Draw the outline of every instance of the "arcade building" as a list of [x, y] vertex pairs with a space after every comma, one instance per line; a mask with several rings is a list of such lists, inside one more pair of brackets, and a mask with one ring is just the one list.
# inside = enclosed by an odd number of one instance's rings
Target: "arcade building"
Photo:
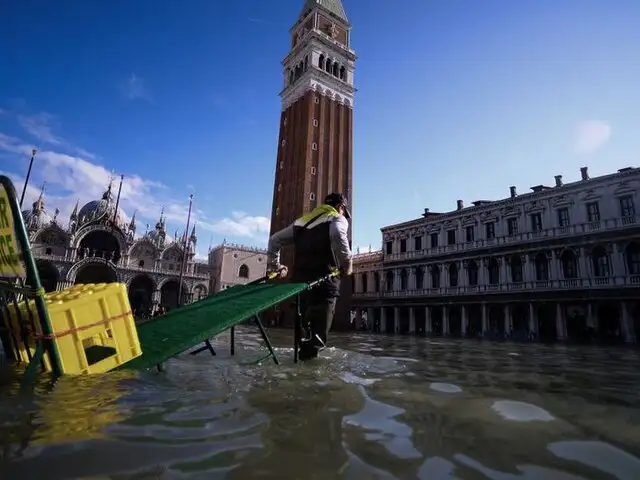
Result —
[[476, 200], [468, 207], [459, 199], [454, 210], [442, 213], [425, 210], [420, 218], [382, 228], [382, 251], [356, 255], [354, 265], [352, 310], [357, 327], [374, 332], [549, 341], [554, 340], [633, 343], [640, 341], [640, 217], [637, 212], [640, 195], [640, 168], [623, 168], [612, 174], [591, 178], [585, 166], [578, 181], [564, 183], [561, 175], [557, 175], [553, 186], [538, 185], [521, 195], [513, 185], [508, 197], [498, 201]]
[[184, 257], [186, 264], [182, 281], [182, 304], [196, 301], [208, 295], [210, 273], [207, 263], [194, 260], [197, 240], [195, 226], [188, 235], [175, 233], [174, 238], [167, 235], [164, 215], [162, 211], [154, 229], [136, 238], [136, 214], [126, 223], [120, 209], [116, 215], [116, 205], [110, 183], [101, 199], [90, 202], [80, 208], [77, 203], [67, 223], [58, 218], [58, 208], [51, 217], [46, 209], [43, 191], [30, 209], [22, 212], [42, 284], [47, 292], [61, 290], [76, 283], [122, 282], [127, 284], [132, 308], [137, 318], [152, 314], [161, 306], [168, 310], [178, 306], [180, 270]]

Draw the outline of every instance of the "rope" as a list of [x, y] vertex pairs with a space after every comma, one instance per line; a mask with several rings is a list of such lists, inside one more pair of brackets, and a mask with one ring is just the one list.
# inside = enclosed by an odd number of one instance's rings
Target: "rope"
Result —
[[122, 319], [132, 315], [132, 310], [124, 313], [104, 319], [100, 321], [85, 325], [74, 328], [53, 333], [48, 335], [41, 334], [37, 334], [33, 337], [37, 340], [51, 340], [65, 336], [74, 333], [90, 329], [94, 327], [106, 324], [112, 321]]

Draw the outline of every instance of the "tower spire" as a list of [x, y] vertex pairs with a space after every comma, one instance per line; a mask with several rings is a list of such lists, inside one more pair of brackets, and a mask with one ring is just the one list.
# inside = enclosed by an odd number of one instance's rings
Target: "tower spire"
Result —
[[315, 8], [319, 8], [325, 11], [334, 17], [348, 24], [348, 21], [342, 0], [305, 0], [301, 13], [301, 17], [306, 16], [309, 12]]

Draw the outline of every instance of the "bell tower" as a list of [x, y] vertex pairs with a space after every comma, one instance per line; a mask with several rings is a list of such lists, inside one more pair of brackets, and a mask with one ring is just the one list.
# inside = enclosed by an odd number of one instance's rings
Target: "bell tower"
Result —
[[[322, 202], [327, 194], [333, 192], [343, 192], [351, 202], [353, 197], [352, 180], [353, 123], [355, 53], [351, 48], [351, 25], [348, 20], [341, 0], [306, 0], [297, 21], [291, 28], [291, 49], [282, 62], [283, 70], [283, 88], [281, 92], [281, 111], [271, 221], [271, 233], [280, 230]], [[282, 254], [282, 263], [292, 266], [292, 253], [285, 250]], [[336, 311], [336, 323], [342, 322]], [[345, 279], [344, 284], [352, 283]]]

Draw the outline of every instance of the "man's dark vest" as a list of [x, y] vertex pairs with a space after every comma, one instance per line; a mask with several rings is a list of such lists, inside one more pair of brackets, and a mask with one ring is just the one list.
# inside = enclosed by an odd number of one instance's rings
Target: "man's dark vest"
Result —
[[[320, 205], [312, 211], [296, 220], [294, 224], [294, 254], [293, 271], [291, 277], [292, 282], [309, 282], [314, 281], [330, 273], [339, 266], [331, 248], [330, 233], [330, 225], [340, 214], [332, 207], [328, 205]], [[325, 285], [317, 290], [317, 297], [338, 297], [340, 290], [340, 278], [334, 278]]]

